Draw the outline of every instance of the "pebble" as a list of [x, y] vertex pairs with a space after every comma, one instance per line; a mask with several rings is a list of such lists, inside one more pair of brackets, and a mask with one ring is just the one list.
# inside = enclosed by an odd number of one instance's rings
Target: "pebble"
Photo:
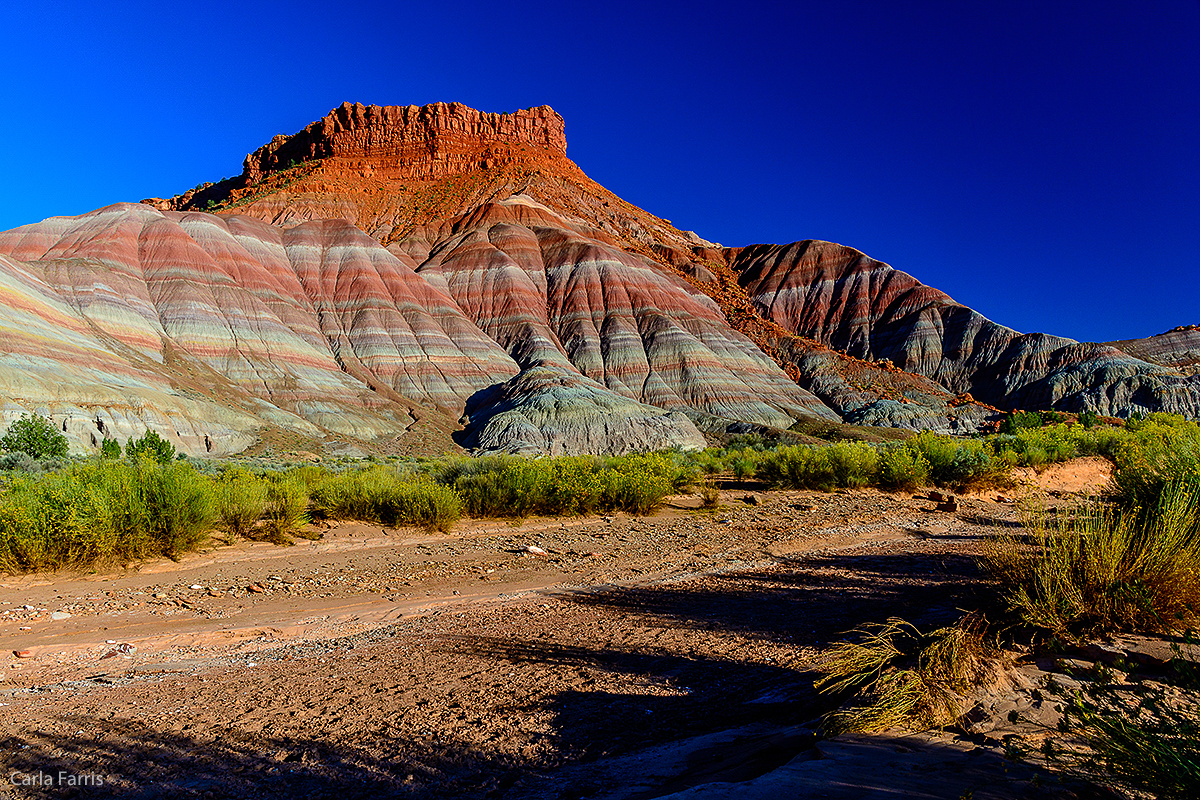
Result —
[[194, 584], [189, 586], [190, 591], [191, 590], [201, 590], [205, 588], [201, 585], [197, 584]]
[[16, 658], [23, 659], [33, 658], [33, 652], [30, 650], [17, 650], [12, 652]]
[[50, 616], [52, 621], [59, 621], [68, 619], [72, 617], [71, 613], [59, 611], [54, 611], [56, 612], [52, 612]]

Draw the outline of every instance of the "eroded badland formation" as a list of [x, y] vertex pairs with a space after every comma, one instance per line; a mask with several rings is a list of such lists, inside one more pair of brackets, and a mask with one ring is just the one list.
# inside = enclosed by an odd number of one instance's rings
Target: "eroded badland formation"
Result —
[[701, 446], [706, 433], [788, 427], [805, 418], [964, 433], [977, 430], [1003, 408], [1053, 409], [1124, 417], [1139, 410], [1200, 414], [1200, 383], [1186, 330], [1114, 347], [1041, 334], [1018, 334], [852, 248], [820, 241], [728, 248], [707, 241], [624, 201], [589, 179], [567, 156], [563, 119], [547, 106], [495, 115], [454, 104], [389, 108], [346, 104], [292, 136], [278, 136], [246, 158], [242, 175], [168, 199], [116, 204], [78, 217], [56, 217], [0, 234], [0, 422], [34, 410], [51, 417], [82, 451], [153, 428], [190, 454], [240, 452], [258, 438], [312, 450], [358, 442], [382, 451], [435, 452], [455, 449], [572, 453]]
[[[990, 534], [1022, 527], [1027, 516], [1011, 498], [1027, 493], [1037, 505], [1068, 507], [1107, 484], [1112, 465], [1095, 457], [1015, 473], [1015, 487], [948, 498], [925, 492], [775, 490], [725, 474], [708, 485], [713, 497], [673, 495], [655, 514], [461, 521], [449, 533], [322, 519], [295, 545], [207, 540], [198, 552], [85, 574], [0, 575], [0, 761], [0, 797], [241, 798], [507, 798], [511, 800], [773, 800], [777, 798], [1113, 798], [1113, 793], [1008, 758], [1017, 740], [1036, 752], [1061, 718], [1042, 691], [1046, 677], [1072, 687], [1059, 662], [1022, 654], [968, 694], [953, 730], [826, 738], [820, 720], [842, 700], [815, 690], [818, 662], [854, 626], [900, 616], [928, 632], [997, 601], [998, 588], [978, 566]], [[0, 232], [0, 426], [30, 410], [51, 418], [79, 453], [153, 429], [190, 455], [227, 456], [252, 448], [323, 453], [428, 454], [459, 450], [565, 454], [701, 447], [715, 435], [839, 423], [975, 433], [1010, 409], [1053, 409], [1121, 417], [1154, 410], [1200, 415], [1200, 338], [1193, 327], [1108, 346], [1014, 332], [855, 249], [820, 241], [724, 248], [625, 202], [591, 180], [567, 157], [563, 119], [547, 107], [490, 115], [455, 104], [388, 108], [345, 104], [293, 136], [279, 136], [246, 158], [243, 175], [169, 198], [122, 204]], [[1101, 653], [1159, 671], [1170, 657], [1162, 641], [1125, 637]]]

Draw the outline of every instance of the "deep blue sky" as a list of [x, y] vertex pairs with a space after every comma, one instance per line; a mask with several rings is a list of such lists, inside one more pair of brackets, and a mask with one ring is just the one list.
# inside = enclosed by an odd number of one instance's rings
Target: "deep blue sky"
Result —
[[568, 153], [591, 177], [631, 202], [724, 245], [820, 238], [848, 244], [918, 277], [1002, 324], [1092, 341], [1143, 336], [1200, 320], [1200, 0], [1041, 2], [633, 2], [409, 3], [119, 2], [47, 2], [0, 10], [0, 97], [6, 116], [0, 128], [0, 229], [125, 200], [176, 194], [200, 182], [239, 173], [243, 156], [278, 133], [292, 133], [345, 100], [383, 105], [457, 101], [491, 112], [549, 103], [567, 120]]

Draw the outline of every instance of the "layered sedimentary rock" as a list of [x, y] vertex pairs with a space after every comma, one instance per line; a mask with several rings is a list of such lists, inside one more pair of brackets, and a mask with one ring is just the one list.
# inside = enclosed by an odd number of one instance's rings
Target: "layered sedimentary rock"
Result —
[[848, 247], [816, 240], [783, 245], [759, 245], [729, 250], [726, 257], [762, 316], [802, 336], [811, 337], [858, 358], [889, 361], [901, 369], [924, 375], [955, 392], [968, 392], [983, 401], [1002, 407], [1084, 411], [1123, 416], [1136, 411], [1170, 411], [1195, 416], [1200, 412], [1200, 380], [1134, 358], [1108, 345], [1083, 343], [1042, 333], [1022, 334], [995, 323], [914, 278]]
[[481, 207], [452, 226], [458, 232], [440, 244], [417, 271], [437, 286], [444, 285], [465, 312], [524, 367], [549, 366], [580, 373], [619, 396], [668, 410], [696, 411], [718, 417], [786, 428], [805, 415], [837, 419], [818, 399], [795, 384], [747, 338], [731, 329], [714, 303], [685, 282], [644, 259], [612, 245], [528, 198], [519, 197]]
[[[436, 290], [375, 241], [343, 221], [316, 222], [286, 231], [244, 218], [226, 219], [207, 214], [163, 212], [138, 204], [121, 204], [75, 218], [55, 218], [0, 234], [0, 251], [9, 255], [8, 263], [34, 277], [71, 322], [67, 324], [46, 310], [47, 329], [70, 331], [83, 350], [112, 351], [111, 358], [70, 357], [54, 339], [44, 337], [40, 351], [48, 366], [62, 361], [86, 363], [100, 385], [123, 388], [136, 398], [167, 389], [172, 381], [166, 374], [173, 358], [184, 358], [220, 377], [221, 388], [239, 398], [258, 398], [241, 428], [253, 429], [253, 416], [290, 423], [315, 436], [322, 430], [366, 438], [403, 432], [423, 408], [458, 415], [467, 396], [519, 371], [503, 351], [461, 314], [453, 300]], [[46, 390], [18, 391], [14, 386], [4, 397], [24, 407], [46, 396]], [[46, 379], [60, 392], [77, 381], [47, 367]], [[81, 402], [105, 396], [88, 383], [69, 392]], [[13, 301], [1, 307], [15, 327], [25, 325], [17, 315], [27, 303]], [[15, 346], [5, 345], [6, 359], [26, 355]]]
[[574, 455], [597, 453], [623, 453], [671, 448], [700, 449], [706, 446], [706, 439], [681, 411], [667, 411], [630, 400], [571, 370], [540, 366], [524, 370], [516, 377], [474, 397], [465, 410], [469, 421], [465, 445], [480, 451], [527, 454]]
[[[343, 220], [315, 220], [284, 228], [244, 217], [157, 210], [146, 205], [120, 204], [74, 218], [55, 218], [0, 234], [0, 249], [15, 280], [25, 279], [6, 306], [14, 332], [7, 359], [28, 359], [35, 349], [51, 374], [56, 356], [89, 367], [88, 377], [57, 374], [49, 385], [13, 387], [3, 395], [14, 415], [73, 384], [73, 404], [89, 402], [98, 418], [117, 413], [95, 385], [114, 386], [156, 409], [173, 408], [172, 360], [215, 374], [221, 391], [249, 408], [231, 440], [232, 428], [198, 432], [180, 424], [155, 426], [190, 452], [236, 449], [259, 416], [318, 437], [327, 432], [368, 439], [400, 435], [429, 408], [454, 420], [471, 404], [469, 442], [484, 449], [615, 452], [665, 446], [695, 447], [701, 438], [685, 412], [784, 427], [805, 415], [837, 416], [795, 384], [745, 337], [729, 328], [716, 305], [685, 282], [524, 197], [483, 206], [447, 225], [455, 233], [431, 243], [432, 252], [421, 266], [401, 247], [388, 248]], [[36, 287], [44, 297], [41, 327], [59, 334], [23, 345], [21, 315]], [[495, 396], [496, 410], [479, 404], [482, 396]], [[93, 430], [76, 443], [95, 446]], [[75, 355], [59, 341], [65, 337], [81, 351]]]
[[1179, 326], [1164, 333], [1141, 339], [1115, 341], [1108, 344], [1139, 359], [1178, 370], [1189, 375], [1200, 373], [1200, 325]]
[[[701, 444], [694, 421], [710, 432], [747, 426], [783, 428], [805, 417], [968, 433], [997, 418], [995, 406], [1095, 411], [1119, 416], [1145, 409], [1197, 414], [1200, 388], [1163, 354], [1166, 367], [1147, 364], [1110, 347], [1009, 330], [858, 251], [822, 242], [726, 249], [625, 202], [591, 180], [567, 157], [562, 118], [547, 107], [490, 115], [456, 104], [391, 108], [345, 104], [296, 134], [279, 136], [246, 157], [242, 175], [170, 198], [117, 205], [78, 217], [54, 218], [0, 235], [0, 312], [1, 418], [37, 408], [60, 415], [80, 446], [94, 446], [97, 432], [130, 435], [151, 426], [193, 452], [226, 452], [243, 446], [257, 426], [272, 426], [314, 437], [402, 440], [417, 422], [466, 426], [459, 440], [475, 449], [529, 452], [608, 452]], [[1145, 354], [1187, 351], [1182, 341], [1149, 345]]]

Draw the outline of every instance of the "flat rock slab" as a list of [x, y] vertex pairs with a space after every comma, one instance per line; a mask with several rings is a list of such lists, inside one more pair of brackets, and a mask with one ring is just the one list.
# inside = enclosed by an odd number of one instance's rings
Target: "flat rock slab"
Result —
[[661, 800], [766, 800], [816, 798], [828, 800], [854, 800], [906, 798], [936, 800], [965, 797], [975, 800], [1075, 796], [1060, 788], [1039, 786], [1034, 780], [1034, 769], [999, 756], [994, 750], [961, 745], [928, 735], [880, 736], [848, 736], [822, 741], [783, 766], [754, 779], [737, 783], [708, 783], [666, 796]]

